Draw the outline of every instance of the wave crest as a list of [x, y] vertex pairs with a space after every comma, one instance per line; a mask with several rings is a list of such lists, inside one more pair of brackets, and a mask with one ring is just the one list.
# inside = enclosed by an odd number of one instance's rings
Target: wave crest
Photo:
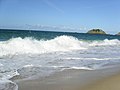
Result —
[[85, 49], [82, 41], [80, 41], [76, 38], [69, 36], [61, 36], [57, 37], [53, 39], [45, 41], [43, 40], [38, 40], [30, 38], [25, 38], [23, 39], [19, 37], [20, 38], [13, 38], [7, 41], [4, 41], [0, 42], [0, 56], [12, 55], [25, 54], [38, 54], [47, 53], [59, 51], [67, 51], [77, 49]]
[[95, 41], [89, 45], [92, 46], [116, 46], [114, 45], [120, 46], [120, 41], [117, 39], [110, 40], [106, 39], [102, 41]]
[[79, 40], [76, 38], [71, 36], [67, 36], [63, 35], [64, 36], [60, 36], [50, 40], [38, 40], [31, 38], [25, 38], [23, 39], [19, 37], [20, 38], [13, 38], [7, 41], [1, 41], [0, 44], [0, 57], [7, 56], [23, 54], [40, 54], [53, 52], [60, 51], [65, 51], [76, 50], [87, 49], [88, 47], [101, 46], [109, 46], [113, 45], [111, 46], [119, 45], [120, 47], [120, 41], [116, 39], [112, 40], [104, 39], [106, 40], [100, 41], [94, 41], [90, 42]]

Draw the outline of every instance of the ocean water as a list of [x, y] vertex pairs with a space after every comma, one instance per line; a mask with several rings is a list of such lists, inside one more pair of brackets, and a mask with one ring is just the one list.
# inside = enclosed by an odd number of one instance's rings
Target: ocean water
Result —
[[[16, 76], [21, 79], [29, 79], [36, 76], [43, 77], [48, 76], [56, 72], [58, 72], [62, 71], [66, 69], [78, 69], [93, 70], [102, 69], [110, 66], [120, 64], [120, 36], [110, 35], [95, 35], [79, 33], [61, 32], [40, 31], [19, 30], [6, 30], [0, 29], [0, 89], [7, 90], [17, 90], [18, 88], [16, 84], [14, 82], [10, 81], [10, 79]], [[6, 89], [8, 88], [13, 88], [11, 89]]]

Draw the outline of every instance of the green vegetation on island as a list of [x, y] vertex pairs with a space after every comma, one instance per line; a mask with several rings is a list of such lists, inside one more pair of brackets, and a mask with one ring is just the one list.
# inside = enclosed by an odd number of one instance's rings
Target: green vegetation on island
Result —
[[106, 34], [103, 30], [99, 29], [93, 29], [91, 30], [90, 30], [86, 33], [91, 34]]

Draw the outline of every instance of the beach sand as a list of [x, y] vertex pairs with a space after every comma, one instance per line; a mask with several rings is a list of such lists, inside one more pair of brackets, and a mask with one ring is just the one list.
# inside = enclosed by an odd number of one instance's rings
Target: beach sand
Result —
[[54, 74], [44, 78], [38, 78], [31, 80], [15, 80], [15, 81], [18, 85], [19, 90], [120, 90], [120, 66], [112, 66], [114, 67], [105, 68], [107, 69], [97, 70], [90, 71], [84, 70], [65, 70], [61, 72], [57, 72]]
[[120, 73], [118, 74], [117, 74], [107, 78], [101, 80], [93, 83], [89, 85], [86, 87], [82, 88], [82, 90], [120, 90]]

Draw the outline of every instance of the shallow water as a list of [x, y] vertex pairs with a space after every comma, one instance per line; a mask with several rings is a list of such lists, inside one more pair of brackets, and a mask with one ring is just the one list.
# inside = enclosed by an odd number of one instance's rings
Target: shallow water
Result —
[[35, 76], [44, 77], [54, 73], [57, 72], [67, 69], [82, 69], [93, 70], [105, 68], [108, 66], [115, 64], [119, 64], [120, 62], [120, 43], [119, 39], [120, 37], [116, 36], [104, 35], [95, 35], [91, 37], [91, 35], [85, 34], [72, 33], [48, 32], [35, 32], [19, 31], [14, 32], [12, 31], [5, 31], [1, 33], [0, 34], [1, 34], [0, 49], [0, 80], [1, 82], [5, 82], [15, 76], [19, 76], [22, 79], [30, 78]]

